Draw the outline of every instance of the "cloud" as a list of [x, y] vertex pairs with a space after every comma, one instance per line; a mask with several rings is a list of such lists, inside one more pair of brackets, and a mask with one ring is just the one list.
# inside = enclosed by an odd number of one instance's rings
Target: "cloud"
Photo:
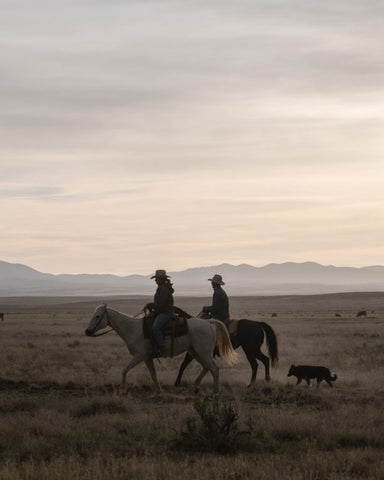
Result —
[[[256, 264], [289, 259], [316, 260], [332, 256], [326, 263], [336, 262], [345, 246], [352, 260], [359, 241], [364, 245], [363, 259], [368, 258], [366, 232], [380, 231], [372, 211], [380, 218], [384, 198], [379, 180], [382, 176], [383, 83], [381, 5], [354, 0], [347, 2], [221, 0], [209, 2], [143, 1], [34, 1], [3, 2], [2, 20], [0, 93], [2, 221], [10, 240], [2, 243], [10, 259], [34, 259], [48, 272], [55, 256], [68, 271], [110, 271], [122, 263], [133, 271], [153, 271], [155, 261], [183, 267], [234, 261]], [[377, 247], [371, 238], [372, 256], [377, 258]]]

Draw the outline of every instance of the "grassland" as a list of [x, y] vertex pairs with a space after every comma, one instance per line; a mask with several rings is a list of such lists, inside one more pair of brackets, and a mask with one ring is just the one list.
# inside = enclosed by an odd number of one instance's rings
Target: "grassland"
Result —
[[[169, 480], [185, 478], [207, 480], [267, 479], [294, 480], [384, 479], [384, 415], [382, 406], [384, 398], [384, 293], [363, 293], [309, 296], [261, 297], [231, 298], [232, 317], [267, 321], [278, 335], [280, 358], [278, 368], [272, 370], [272, 382], [266, 384], [261, 364], [255, 388], [246, 389], [251, 374], [249, 364], [242, 353], [240, 364], [230, 368], [220, 363], [221, 402], [237, 407], [236, 434], [230, 438], [230, 449], [222, 452], [206, 441], [208, 434], [198, 428], [202, 420], [196, 410], [196, 400], [211, 395], [212, 381], [208, 375], [198, 396], [193, 393], [192, 383], [200, 368], [193, 364], [186, 370], [182, 388], [172, 387], [182, 357], [164, 360], [156, 366], [164, 393], [155, 396], [146, 366], [139, 366], [128, 374], [129, 388], [125, 396], [119, 393], [120, 372], [129, 359], [125, 344], [113, 333], [96, 339], [85, 337], [84, 330], [95, 307], [106, 299], [86, 298], [0, 298], [0, 310], [6, 314], [0, 325], [0, 480], [105, 479], [144, 479]], [[322, 383], [319, 389], [301, 385], [294, 387], [295, 380], [286, 376], [291, 363], [323, 364], [339, 375], [333, 389]], [[143, 297], [116, 297], [107, 299], [112, 308], [133, 314], [138, 313], [148, 299]], [[200, 298], [177, 298], [177, 305], [195, 315], [208, 300]], [[367, 310], [367, 318], [356, 318], [357, 310]], [[196, 430], [187, 429], [193, 423]]]

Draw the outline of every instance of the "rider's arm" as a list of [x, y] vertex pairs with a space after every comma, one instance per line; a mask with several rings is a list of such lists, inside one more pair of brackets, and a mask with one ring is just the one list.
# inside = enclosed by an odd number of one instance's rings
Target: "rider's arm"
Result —
[[155, 296], [155, 301], [154, 305], [156, 309], [161, 309], [168, 308], [171, 304], [172, 306], [172, 294], [168, 288], [164, 286], [164, 287], [159, 288]]

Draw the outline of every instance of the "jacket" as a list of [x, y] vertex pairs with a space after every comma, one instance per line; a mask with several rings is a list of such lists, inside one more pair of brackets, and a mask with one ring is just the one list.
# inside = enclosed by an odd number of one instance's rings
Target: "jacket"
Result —
[[211, 306], [205, 308], [205, 310], [211, 314], [213, 318], [215, 318], [224, 321], [229, 318], [229, 302], [228, 297], [225, 291], [220, 287], [214, 289], [213, 297]]
[[173, 313], [173, 307], [174, 303], [173, 294], [174, 290], [170, 283], [159, 285], [154, 296], [154, 301], [153, 305], [155, 317], [156, 316], [161, 313], [172, 315]]

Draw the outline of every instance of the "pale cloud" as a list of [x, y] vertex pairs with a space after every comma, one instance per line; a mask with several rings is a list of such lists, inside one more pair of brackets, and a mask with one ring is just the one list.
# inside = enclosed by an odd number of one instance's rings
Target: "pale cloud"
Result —
[[2, 1], [1, 31], [0, 124], [1, 221], [8, 234], [0, 237], [4, 260], [26, 263], [51, 273], [75, 272], [149, 273], [159, 264], [170, 270], [225, 262], [261, 264], [286, 260], [358, 265], [384, 262], [375, 238], [383, 234], [383, 142], [384, 73], [381, 53], [384, 36], [381, 23], [384, 8], [376, 2], [254, 1], [110, 1]]

